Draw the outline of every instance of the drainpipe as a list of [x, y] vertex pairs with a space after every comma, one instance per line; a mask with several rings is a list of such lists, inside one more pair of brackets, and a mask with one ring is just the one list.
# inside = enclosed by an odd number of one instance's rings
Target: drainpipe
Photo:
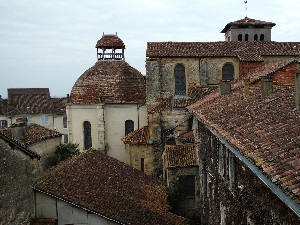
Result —
[[300, 109], [300, 70], [299, 73], [296, 74], [295, 81], [295, 105], [296, 109]]
[[222, 144], [223, 144], [241, 161], [262, 181], [278, 198], [282, 201], [299, 217], [300, 217], [300, 205], [299, 205], [288, 196], [279, 188], [272, 182], [254, 165], [244, 156], [234, 148], [215, 131], [203, 122], [197, 117], [198, 121], [202, 123], [210, 132], [220, 140]]

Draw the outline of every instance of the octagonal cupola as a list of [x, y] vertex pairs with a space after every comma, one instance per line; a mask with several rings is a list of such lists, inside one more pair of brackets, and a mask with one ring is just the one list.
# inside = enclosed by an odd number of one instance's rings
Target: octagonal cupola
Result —
[[124, 49], [125, 51], [125, 46], [123, 42], [117, 35], [117, 33], [115, 34], [104, 34], [104, 32], [101, 39], [97, 41], [97, 43], [95, 47], [97, 48], [97, 56], [98, 60], [125, 60]]

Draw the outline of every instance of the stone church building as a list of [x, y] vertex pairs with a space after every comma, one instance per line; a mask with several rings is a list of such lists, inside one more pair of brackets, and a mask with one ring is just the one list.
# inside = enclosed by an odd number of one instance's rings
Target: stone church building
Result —
[[128, 160], [123, 141], [121, 140], [124, 136], [141, 127], [147, 125], [147, 114], [145, 102], [146, 98], [146, 85], [144, 76], [137, 70], [129, 65], [125, 60], [125, 44], [117, 35], [103, 34], [102, 38], [98, 41], [96, 45], [98, 60], [95, 65], [85, 71], [77, 80], [73, 86], [66, 109], [67, 113], [68, 121], [69, 138], [70, 142], [79, 143], [80, 150], [85, 150], [92, 148], [100, 150], [117, 159], [126, 163]]
[[[281, 159], [273, 160], [272, 165], [282, 172], [276, 174], [277, 178], [267, 177], [271, 182], [280, 183], [279, 177], [292, 173], [294, 177], [289, 184], [285, 182], [288, 177], [282, 181], [291, 192], [282, 200], [292, 199], [290, 205], [285, 203], [271, 212], [267, 213], [264, 206], [267, 196], [273, 196], [271, 185], [266, 187], [259, 179], [251, 169], [249, 173], [254, 177], [252, 181], [266, 193], [260, 202], [248, 202], [258, 209], [246, 211], [245, 205], [240, 204], [235, 191], [232, 191], [231, 181], [222, 182], [222, 175], [213, 172], [218, 166], [218, 153], [214, 145], [221, 137], [225, 139], [230, 132], [226, 129], [220, 134], [212, 128], [220, 126], [234, 127], [239, 121], [234, 118], [239, 118], [247, 112], [243, 111], [258, 102], [250, 102], [238, 111], [234, 111], [231, 115], [223, 114], [232, 105], [238, 104], [241, 100], [228, 100], [218, 108], [219, 96], [243, 89], [246, 96], [258, 91], [261, 84], [265, 96], [280, 87], [279, 93], [289, 91], [289, 95], [299, 99], [299, 92], [293, 93], [293, 89], [299, 68], [300, 42], [276, 42], [271, 39], [271, 31], [275, 23], [246, 18], [228, 23], [221, 32], [225, 37], [225, 41], [211, 42], [148, 42], [146, 54], [147, 105], [149, 121], [149, 130], [153, 151], [163, 155], [163, 162], [155, 164], [162, 173], [166, 184], [170, 186], [175, 183], [184, 189], [176, 210], [179, 214], [192, 219], [193, 224], [269, 224], [263, 216], [268, 216], [279, 224], [294, 224], [299, 221], [299, 201], [298, 204], [299, 182], [297, 175], [297, 160], [300, 156], [299, 147], [299, 130], [295, 130], [295, 137], [288, 147], [292, 152], [291, 157], [296, 161], [290, 164], [292, 168], [283, 169]], [[236, 133], [231, 133], [234, 140], [247, 146], [246, 137], [240, 140], [237, 136], [245, 134], [242, 130]], [[230, 154], [224, 151], [227, 159], [227, 178], [233, 170]], [[286, 134], [290, 126], [286, 126], [284, 131], [275, 116], [273, 123], [279, 125], [272, 128]], [[300, 128], [300, 122], [296, 120], [298, 110], [290, 112], [290, 107], [285, 114], [292, 114], [290, 122], [295, 120]], [[253, 112], [260, 111], [253, 106], [250, 118], [260, 118], [259, 114]], [[252, 193], [256, 192], [250, 184], [242, 193]], [[253, 132], [262, 132], [267, 128], [252, 126]], [[248, 172], [247, 165], [235, 164], [234, 168], [239, 169], [243, 168]], [[197, 113], [203, 109], [201, 104], [205, 104], [207, 114]], [[228, 196], [221, 205], [221, 193]], [[278, 114], [276, 106], [268, 114]], [[260, 139], [255, 146], [264, 146], [264, 142]], [[189, 135], [192, 141], [187, 141], [181, 137]], [[262, 164], [253, 162], [254, 167], [259, 169]], [[263, 126], [270, 126], [260, 120], [256, 121]], [[215, 131], [208, 135], [204, 128]], [[270, 197], [275, 202], [279, 202], [277, 197]], [[285, 211], [287, 216], [282, 216], [281, 210]], [[209, 107], [211, 100], [215, 107]], [[269, 98], [260, 101], [273, 101]], [[240, 213], [241, 219], [237, 219], [239, 215], [234, 213]], [[245, 176], [244, 173], [236, 176]], [[265, 152], [265, 147], [260, 149]], [[230, 202], [230, 197], [235, 200]], [[236, 184], [235, 189], [240, 185]]]

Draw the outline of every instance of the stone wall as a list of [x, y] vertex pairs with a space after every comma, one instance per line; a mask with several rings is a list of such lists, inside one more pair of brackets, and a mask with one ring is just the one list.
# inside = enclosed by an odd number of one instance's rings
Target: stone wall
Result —
[[0, 208], [0, 224], [29, 224], [34, 215], [34, 203], [33, 192], [31, 187], [34, 181], [34, 177], [38, 170], [38, 164], [36, 160], [33, 160], [28, 156], [24, 154], [18, 149], [13, 149], [4, 141], [0, 138]]
[[201, 224], [234, 224], [239, 225], [258, 224], [263, 225], [272, 224], [291, 225], [300, 223], [300, 218], [295, 215], [262, 181], [243, 163], [232, 153], [206, 128], [199, 122], [197, 129], [197, 138], [198, 145], [200, 170], [201, 200], [200, 206], [203, 210], [201, 212]]

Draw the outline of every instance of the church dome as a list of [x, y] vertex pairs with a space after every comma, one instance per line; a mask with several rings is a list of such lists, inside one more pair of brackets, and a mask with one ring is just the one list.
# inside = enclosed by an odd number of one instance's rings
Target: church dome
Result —
[[145, 78], [139, 71], [132, 67], [126, 62], [123, 60], [101, 60], [96, 62], [94, 66], [84, 72], [76, 81], [72, 89], [70, 97], [70, 102], [74, 104], [94, 104], [102, 102], [105, 103], [133, 103], [144, 104], [146, 97], [146, 91]]

